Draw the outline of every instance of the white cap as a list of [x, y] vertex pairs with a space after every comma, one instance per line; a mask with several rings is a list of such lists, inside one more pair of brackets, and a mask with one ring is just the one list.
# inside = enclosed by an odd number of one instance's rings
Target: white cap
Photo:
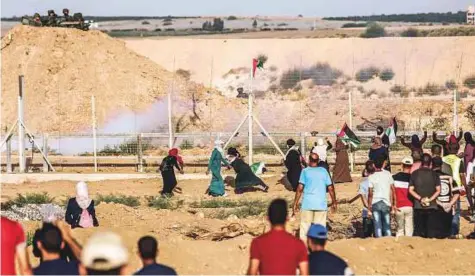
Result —
[[87, 242], [82, 251], [81, 262], [87, 268], [101, 271], [113, 269], [120, 267], [128, 263], [128, 252], [123, 243], [119, 235], [111, 232], [101, 232], [93, 235]]
[[402, 163], [405, 165], [413, 165], [413, 158], [408, 156], [406, 158], [405, 156], [402, 160]]

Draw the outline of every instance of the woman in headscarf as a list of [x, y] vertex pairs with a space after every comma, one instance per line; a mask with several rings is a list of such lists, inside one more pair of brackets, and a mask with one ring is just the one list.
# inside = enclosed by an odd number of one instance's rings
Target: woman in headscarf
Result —
[[292, 186], [292, 190], [295, 192], [299, 183], [300, 175], [304, 165], [302, 162], [302, 156], [298, 146], [297, 146], [295, 141], [292, 139], [288, 139], [286, 145], [287, 143], [288, 150], [285, 156], [284, 163], [287, 169], [287, 178]]
[[96, 215], [94, 205], [94, 201], [89, 197], [87, 183], [80, 181], [76, 186], [76, 197], [69, 199], [66, 211], [65, 220], [72, 228], [81, 227], [89, 227], [93, 226], [96, 227], [99, 225]]
[[221, 168], [222, 164], [223, 164], [229, 167], [229, 163], [224, 157], [224, 152], [222, 147], [224, 142], [220, 140], [215, 141], [215, 146], [209, 160], [207, 174], [211, 172], [212, 176], [211, 182], [209, 187], [206, 193], [214, 197], [221, 196], [226, 196], [224, 182], [221, 173]]
[[329, 142], [328, 138], [325, 138], [326, 144], [326, 146], [323, 139], [319, 138], [310, 152], [318, 154], [320, 160], [318, 166], [320, 167], [324, 167], [330, 174], [329, 167], [327, 160], [327, 152], [333, 148], [333, 145]]
[[475, 155], [475, 141], [474, 141], [471, 133], [469, 132], [465, 132], [464, 137], [466, 143], [464, 151], [464, 165], [467, 166], [468, 166], [469, 163], [474, 161]]
[[229, 148], [227, 154], [228, 152], [228, 160], [230, 164], [236, 172], [235, 183], [235, 193], [239, 194], [249, 190], [253, 190], [254, 187], [260, 187], [262, 191], [267, 192], [269, 187], [259, 178], [253, 173], [249, 165], [244, 162], [241, 158], [240, 154], [236, 148]]
[[379, 137], [374, 137], [373, 140], [373, 144], [370, 149], [369, 151], [369, 155], [368, 156], [370, 161], [375, 161], [381, 156], [383, 156], [385, 160], [388, 160], [388, 153], [387, 149], [382, 143], [382, 139]]
[[183, 175], [183, 162], [181, 158], [178, 154], [178, 149], [173, 148], [169, 150], [168, 156], [163, 159], [159, 168], [163, 181], [163, 189], [161, 192], [161, 196], [173, 196], [173, 191], [177, 184], [174, 168], [176, 168]]
[[423, 154], [423, 145], [426, 141], [427, 137], [427, 131], [424, 131], [424, 135], [422, 139], [419, 139], [418, 135], [414, 134], [411, 138], [411, 143], [406, 143], [404, 138], [405, 137], [401, 136], [401, 144], [410, 149], [411, 149], [411, 152], [418, 151], [422, 154], [421, 155]]
[[347, 150], [348, 146], [344, 144], [341, 138], [337, 137], [335, 145], [336, 158], [335, 165], [333, 169], [333, 179], [334, 183], [341, 183], [352, 182], [352, 180], [349, 166], [349, 158]]

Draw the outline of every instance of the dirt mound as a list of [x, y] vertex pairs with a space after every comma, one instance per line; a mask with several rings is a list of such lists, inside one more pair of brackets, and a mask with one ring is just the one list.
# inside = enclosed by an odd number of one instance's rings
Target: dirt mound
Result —
[[[139, 55], [126, 47], [124, 42], [114, 39], [99, 31], [84, 32], [74, 29], [52, 28], [34, 28], [26, 26], [17, 26], [2, 38], [2, 108], [3, 114], [2, 123], [11, 124], [16, 117], [18, 86], [18, 75], [25, 75], [25, 115], [28, 125], [32, 131], [55, 131], [68, 132], [90, 129], [91, 120], [91, 95], [96, 96], [96, 112], [99, 125], [112, 116], [126, 110], [138, 110], [145, 108], [165, 95], [173, 82], [173, 74], [167, 71], [147, 58]], [[173, 84], [177, 90], [192, 86], [194, 90], [203, 90], [202, 86], [176, 78]]]

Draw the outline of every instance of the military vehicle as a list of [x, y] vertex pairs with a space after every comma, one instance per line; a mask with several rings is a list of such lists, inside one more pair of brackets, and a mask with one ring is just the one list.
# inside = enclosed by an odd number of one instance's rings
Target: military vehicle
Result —
[[91, 25], [92, 21], [85, 21], [83, 17], [82, 13], [75, 13], [71, 17], [68, 9], [63, 9], [63, 16], [57, 16], [54, 10], [49, 10], [47, 16], [42, 17], [39, 13], [35, 13], [33, 17], [25, 16], [22, 17], [21, 22], [24, 25], [39, 27], [55, 27], [70, 28], [74, 28], [82, 30], [87, 31]]

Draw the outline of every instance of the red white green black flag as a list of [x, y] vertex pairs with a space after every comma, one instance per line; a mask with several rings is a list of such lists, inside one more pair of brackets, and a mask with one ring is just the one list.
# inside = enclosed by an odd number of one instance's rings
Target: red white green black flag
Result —
[[253, 79], [255, 76], [255, 74], [257, 69], [262, 69], [260, 70], [264, 69], [264, 63], [263, 61], [256, 58], [253, 59], [252, 73]]
[[341, 130], [337, 133], [337, 136], [346, 144], [351, 144], [354, 148], [358, 147], [361, 143], [359, 139], [352, 130], [348, 127], [346, 123], [345, 123]]

